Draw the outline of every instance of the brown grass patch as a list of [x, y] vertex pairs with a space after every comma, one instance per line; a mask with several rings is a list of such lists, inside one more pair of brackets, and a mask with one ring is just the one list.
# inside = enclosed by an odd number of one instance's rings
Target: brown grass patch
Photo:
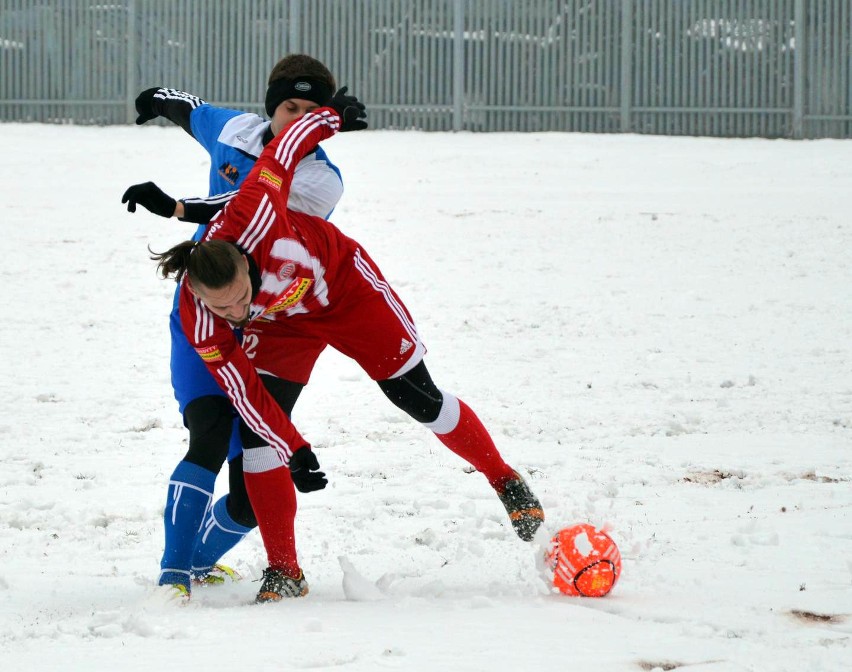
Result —
[[845, 615], [829, 614], [824, 614], [803, 610], [791, 610], [790, 613], [796, 619], [807, 623], [834, 624], [838, 624], [845, 621]]

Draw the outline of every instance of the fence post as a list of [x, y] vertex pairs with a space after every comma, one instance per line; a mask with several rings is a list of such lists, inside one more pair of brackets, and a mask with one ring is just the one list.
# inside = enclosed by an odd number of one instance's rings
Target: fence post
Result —
[[126, 123], [133, 123], [136, 117], [135, 98], [139, 90], [137, 59], [137, 35], [138, 31], [135, 0], [127, 0], [126, 7], [126, 28], [127, 32], [126, 49], [126, 76], [125, 80], [126, 92]]
[[621, 132], [626, 133], [630, 131], [631, 125], [631, 95], [632, 67], [633, 61], [632, 56], [633, 0], [622, 0], [621, 60], [620, 100], [621, 104]]
[[454, 37], [453, 46], [453, 118], [452, 125], [453, 131], [460, 131], [463, 127], [464, 89], [464, 13], [463, 0], [454, 0], [453, 17], [453, 33]]
[[805, 83], [804, 70], [806, 46], [806, 24], [804, 0], [795, 0], [794, 19], [794, 38], [795, 42], [793, 76], [793, 125], [792, 132], [794, 138], [799, 139], [803, 138], [804, 102], [804, 87]]
[[300, 0], [291, 0], [287, 3], [288, 9], [288, 23], [289, 29], [288, 34], [289, 42], [286, 51], [288, 53], [300, 53], [301, 48], [300, 43], [301, 7]]

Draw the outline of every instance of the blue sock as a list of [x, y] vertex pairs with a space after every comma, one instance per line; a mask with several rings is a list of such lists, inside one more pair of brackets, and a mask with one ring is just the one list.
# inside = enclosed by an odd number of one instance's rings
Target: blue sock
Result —
[[220, 498], [209, 510], [201, 530], [197, 535], [194, 555], [192, 562], [192, 573], [194, 577], [200, 577], [207, 573], [225, 553], [235, 546], [252, 528], [244, 526], [234, 521], [228, 513], [226, 503], [227, 495]]
[[216, 474], [206, 469], [182, 460], [177, 466], [170, 479], [166, 506], [164, 511], [165, 547], [161, 563], [161, 573], [158, 581], [159, 585], [180, 583], [190, 588], [190, 571], [196, 537], [212, 500]]

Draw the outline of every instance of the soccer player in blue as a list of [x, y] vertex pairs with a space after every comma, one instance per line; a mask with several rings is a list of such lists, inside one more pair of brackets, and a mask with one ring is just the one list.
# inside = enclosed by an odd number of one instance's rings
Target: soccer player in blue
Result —
[[[236, 428], [238, 417], [229, 401], [183, 333], [175, 299], [170, 317], [172, 386], [189, 435], [189, 449], [170, 477], [164, 514], [165, 544], [158, 584], [172, 586], [179, 596], [189, 597], [192, 583], [219, 583], [234, 571], [216, 562], [257, 525], [243, 480], [242, 448]], [[287, 125], [307, 112], [328, 104], [351, 118], [353, 131], [366, 128], [364, 106], [344, 88], [337, 92], [334, 76], [322, 63], [305, 54], [285, 56], [270, 72], [265, 102], [269, 121], [255, 114], [216, 107], [193, 95], [169, 88], [150, 88], [136, 97], [137, 125], [161, 116], [180, 126], [205, 148], [211, 157], [209, 198], [174, 200], [151, 182], [131, 186], [121, 200], [134, 213], [138, 204], [158, 215], [200, 223], [193, 239], [199, 241], [211, 216], [234, 194], [268, 142]], [[297, 165], [287, 207], [324, 218], [329, 216], [343, 193], [341, 175], [320, 146]], [[229, 494], [213, 502], [214, 482], [227, 457], [229, 464]], [[281, 380], [288, 415], [304, 385]], [[303, 365], [308, 375], [325, 344], [318, 342]], [[244, 350], [251, 357], [252, 342], [243, 343]]]

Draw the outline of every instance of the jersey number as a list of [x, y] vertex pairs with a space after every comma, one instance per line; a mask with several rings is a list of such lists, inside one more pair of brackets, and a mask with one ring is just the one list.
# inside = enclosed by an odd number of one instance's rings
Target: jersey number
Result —
[[256, 353], [256, 349], [259, 343], [259, 336], [256, 334], [248, 334], [243, 337], [242, 347], [248, 359], [253, 359]]

